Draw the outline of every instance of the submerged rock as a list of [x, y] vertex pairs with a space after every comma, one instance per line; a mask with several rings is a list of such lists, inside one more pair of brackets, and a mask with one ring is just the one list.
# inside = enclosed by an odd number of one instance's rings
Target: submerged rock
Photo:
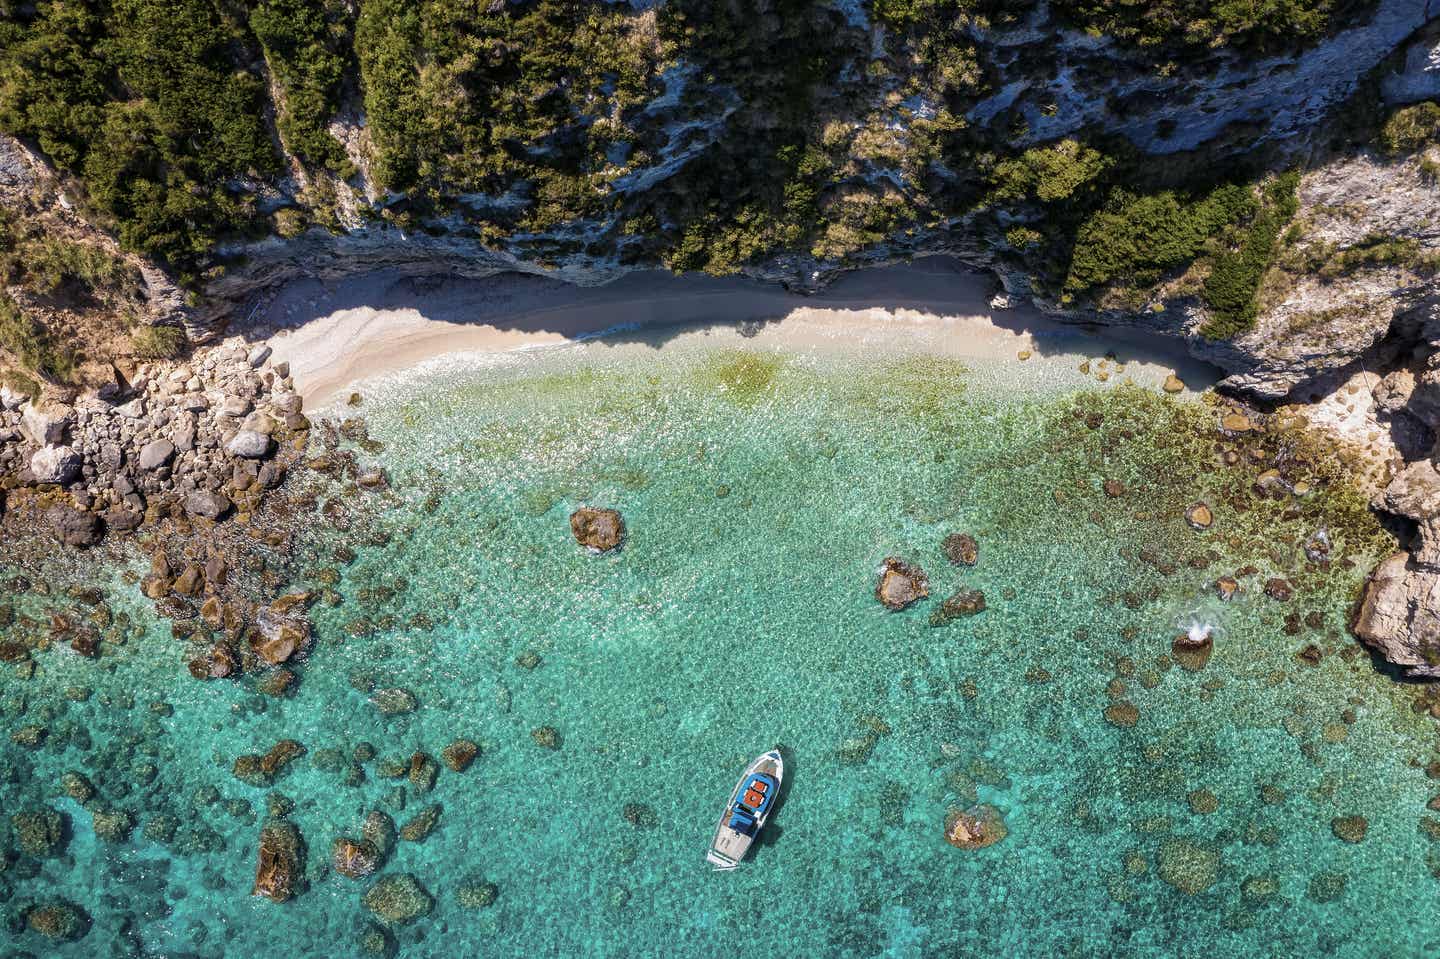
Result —
[[479, 746], [470, 740], [460, 739], [441, 749], [441, 757], [446, 766], [454, 772], [463, 772], [469, 767], [480, 751]]
[[1126, 700], [1121, 700], [1113, 703], [1104, 710], [1104, 718], [1111, 725], [1123, 728], [1133, 727], [1138, 722], [1139, 710], [1134, 704]]
[[373, 846], [382, 858], [388, 855], [395, 845], [397, 834], [395, 823], [389, 815], [379, 810], [371, 810], [362, 823], [361, 835], [363, 841]]
[[379, 919], [393, 925], [405, 925], [429, 913], [433, 906], [433, 899], [412, 874], [398, 874], [384, 877], [378, 881], [364, 894], [362, 901], [365, 907]]
[[367, 877], [377, 870], [382, 860], [382, 852], [372, 843], [365, 840], [356, 841], [346, 837], [339, 837], [332, 842], [331, 855], [331, 863], [335, 871], [346, 877], [355, 879]]
[[1198, 640], [1188, 632], [1177, 634], [1172, 641], [1172, 654], [1181, 667], [1192, 672], [1201, 670], [1207, 665], [1213, 652], [1214, 643], [1212, 633], [1207, 629]]
[[929, 622], [933, 626], [945, 626], [956, 619], [977, 614], [987, 609], [983, 591], [976, 589], [960, 589], [949, 597], [937, 608], [932, 611]]
[[304, 845], [300, 832], [294, 824], [284, 820], [276, 821], [272, 820], [262, 827], [258, 852], [256, 877], [251, 892], [251, 896], [262, 896], [277, 903], [286, 901], [298, 893], [303, 874]]
[[1364, 840], [1368, 831], [1368, 820], [1363, 815], [1351, 815], [1333, 818], [1331, 822], [1332, 831], [1336, 837], [1347, 843], [1358, 844]]
[[493, 882], [475, 878], [465, 880], [457, 889], [455, 896], [458, 905], [466, 909], [479, 909], [491, 907], [498, 898], [498, 886]]
[[619, 547], [625, 538], [626, 530], [623, 518], [617, 510], [588, 507], [580, 507], [569, 516], [572, 533], [579, 544], [593, 551], [602, 553]]
[[66, 823], [62, 814], [48, 807], [42, 806], [23, 810], [12, 815], [11, 822], [21, 850], [25, 855], [37, 858], [45, 858], [59, 855], [64, 849], [67, 839]]
[[423, 842], [435, 828], [439, 821], [442, 810], [440, 804], [433, 804], [426, 807], [410, 820], [400, 827], [399, 837], [408, 842]]
[[124, 842], [134, 829], [134, 819], [128, 811], [122, 809], [104, 808], [92, 809], [92, 825], [97, 838], [110, 843]]
[[414, 712], [418, 707], [418, 701], [414, 694], [407, 689], [397, 687], [377, 689], [372, 695], [371, 700], [381, 715], [388, 716], [405, 714]]
[[1160, 847], [1158, 858], [1158, 873], [1163, 881], [1186, 895], [1196, 895], [1210, 888], [1218, 878], [1221, 863], [1220, 852], [1210, 845], [1184, 837], [1176, 837], [1166, 840]]
[[1279, 577], [1272, 577], [1265, 582], [1264, 589], [1265, 594], [1276, 601], [1287, 602], [1293, 597], [1293, 587], [1286, 579]]
[[919, 566], [892, 556], [883, 561], [879, 570], [879, 577], [875, 590], [876, 599], [890, 610], [898, 611], [929, 595], [928, 577]]
[[48, 939], [67, 942], [80, 940], [90, 931], [91, 919], [82, 907], [68, 900], [57, 899], [31, 906], [25, 913], [25, 923], [30, 930]]
[[946, 841], [959, 848], [972, 850], [984, 848], [995, 844], [1006, 838], [1008, 832], [1001, 813], [991, 805], [981, 805], [969, 810], [951, 809], [945, 818], [944, 833]]
[[978, 561], [978, 544], [973, 536], [963, 533], [953, 533], [945, 537], [942, 543], [942, 549], [946, 556], [952, 564], [963, 566], [974, 566]]
[[561, 747], [561, 739], [559, 731], [549, 725], [532, 730], [531, 735], [533, 741], [539, 746], [546, 749], [557, 750]]

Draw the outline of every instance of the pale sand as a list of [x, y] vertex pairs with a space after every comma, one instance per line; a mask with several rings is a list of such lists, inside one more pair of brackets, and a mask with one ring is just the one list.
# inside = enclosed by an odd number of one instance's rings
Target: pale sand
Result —
[[1018, 362], [1024, 352], [1033, 365], [1074, 371], [1079, 361], [1112, 353], [1124, 364], [1124, 377], [1155, 386], [1174, 371], [1195, 391], [1215, 383], [1218, 371], [1189, 357], [1181, 342], [1134, 330], [1111, 330], [1099, 335], [1051, 321], [1032, 308], [991, 310], [989, 277], [968, 271], [949, 258], [932, 257], [909, 264], [848, 274], [820, 294], [804, 297], [749, 280], [650, 272], [631, 274], [603, 287], [583, 288], [515, 273], [480, 279], [410, 279], [380, 272], [327, 288], [309, 281], [293, 284], [268, 305], [264, 321], [284, 329], [269, 339], [277, 361], [288, 361], [296, 385], [311, 410], [322, 407], [356, 384], [419, 366], [439, 357], [494, 353], [566, 343], [604, 333], [603, 344], [685, 342], [701, 335], [746, 336], [745, 342], [810, 351], [860, 346], [899, 347], [977, 360]]

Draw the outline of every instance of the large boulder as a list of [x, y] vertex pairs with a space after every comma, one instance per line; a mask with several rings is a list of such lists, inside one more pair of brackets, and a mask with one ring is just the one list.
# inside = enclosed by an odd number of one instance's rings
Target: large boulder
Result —
[[36, 451], [31, 457], [29, 466], [36, 482], [42, 484], [67, 484], [77, 478], [83, 465], [81, 455], [69, 446], [46, 446]]
[[333, 841], [331, 852], [332, 865], [335, 871], [349, 878], [364, 878], [374, 873], [379, 866], [382, 858], [379, 849], [372, 843], [363, 839], [358, 841], [344, 836]]
[[139, 468], [146, 471], [151, 471], [159, 469], [169, 464], [175, 453], [175, 445], [168, 440], [158, 439], [146, 444], [141, 450], [138, 457]]
[[269, 452], [271, 443], [270, 437], [264, 433], [253, 430], [239, 430], [226, 445], [226, 451], [234, 456], [250, 459], [256, 459], [263, 458]]
[[604, 508], [582, 507], [573, 512], [570, 517], [571, 530], [577, 542], [595, 552], [605, 552], [619, 547], [624, 539], [626, 530], [623, 518], [617, 510]]
[[309, 625], [305, 620], [277, 609], [273, 605], [260, 608], [255, 617], [256, 632], [251, 636], [251, 646], [259, 657], [272, 666], [286, 662], [309, 641], [310, 634]]
[[64, 439], [64, 435], [74, 416], [74, 411], [67, 406], [57, 405], [38, 406], [28, 402], [22, 409], [21, 429], [25, 436], [36, 446], [50, 446], [60, 444]]
[[304, 845], [298, 828], [290, 822], [273, 820], [262, 826], [257, 861], [257, 872], [251, 895], [266, 897], [274, 902], [284, 902], [299, 892], [303, 873]]
[[184, 508], [188, 514], [210, 520], [217, 520], [226, 514], [232, 506], [230, 499], [222, 493], [204, 490], [197, 490], [188, 494], [184, 500]]
[[429, 913], [433, 906], [433, 899], [412, 874], [401, 874], [382, 877], [363, 896], [363, 903], [377, 918], [391, 925], [405, 925]]
[[1431, 460], [1420, 460], [1409, 464], [1391, 481], [1382, 494], [1382, 505], [1389, 512], [1415, 520], [1421, 521], [1440, 515], [1440, 474]]
[[929, 595], [928, 577], [919, 566], [892, 556], [882, 562], [875, 591], [876, 599], [889, 609], [898, 611]]
[[70, 505], [58, 504], [49, 508], [44, 515], [60, 540], [67, 545], [77, 547], [93, 546], [103, 538], [103, 526], [98, 515], [80, 510]]
[[1389, 662], [1400, 667], [1411, 677], [1440, 678], [1440, 571], [1415, 564], [1408, 553], [1396, 552], [1380, 563], [1367, 580], [1362, 597], [1351, 623], [1352, 632]]

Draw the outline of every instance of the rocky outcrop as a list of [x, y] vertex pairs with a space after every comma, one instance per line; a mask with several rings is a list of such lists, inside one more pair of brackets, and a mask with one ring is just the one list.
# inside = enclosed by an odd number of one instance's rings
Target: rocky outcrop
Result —
[[299, 892], [303, 881], [304, 845], [298, 829], [292, 822], [279, 820], [266, 823], [261, 831], [257, 862], [256, 877], [250, 894], [279, 903], [287, 901]]
[[429, 913], [434, 903], [433, 898], [412, 874], [388, 875], [380, 879], [364, 894], [362, 901], [365, 907], [379, 919], [390, 925], [406, 925]]
[[582, 507], [573, 512], [570, 517], [570, 525], [573, 536], [579, 544], [596, 553], [602, 553], [618, 548], [624, 541], [626, 530], [623, 518], [617, 510], [604, 508]]
[[875, 589], [875, 597], [885, 607], [893, 611], [899, 611], [929, 595], [928, 577], [919, 566], [893, 556], [884, 559], [878, 572], [878, 579]]

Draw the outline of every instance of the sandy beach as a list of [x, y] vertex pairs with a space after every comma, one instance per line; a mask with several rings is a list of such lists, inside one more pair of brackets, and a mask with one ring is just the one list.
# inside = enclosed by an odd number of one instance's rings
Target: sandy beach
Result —
[[527, 275], [505, 274], [485, 279], [413, 278], [381, 272], [329, 287], [309, 280], [289, 285], [267, 306], [262, 322], [278, 329], [270, 339], [277, 361], [287, 361], [309, 408], [322, 407], [351, 386], [443, 357], [493, 353], [562, 344], [599, 336], [615, 344], [642, 339], [652, 345], [708, 333], [742, 334], [755, 344], [813, 351], [859, 343], [903, 347], [971, 359], [1074, 366], [1074, 359], [1114, 355], [1136, 382], [1157, 384], [1173, 371], [1192, 389], [1204, 389], [1217, 379], [1217, 370], [1188, 356], [1181, 342], [1131, 329], [1097, 334], [1050, 320], [1034, 308], [991, 309], [992, 279], [936, 256], [908, 264], [849, 274], [821, 293], [808, 297], [742, 278], [675, 275], [660, 271], [631, 274], [603, 287], [579, 287]]

